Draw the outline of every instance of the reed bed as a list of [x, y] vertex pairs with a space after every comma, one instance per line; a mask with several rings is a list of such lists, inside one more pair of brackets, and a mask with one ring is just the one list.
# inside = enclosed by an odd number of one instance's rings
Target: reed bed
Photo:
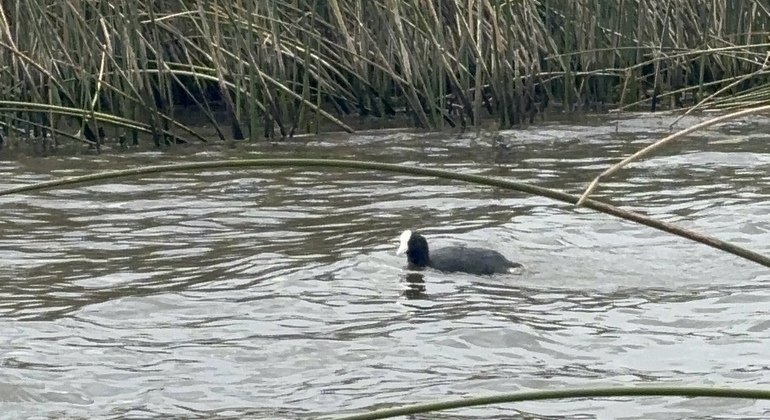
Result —
[[[155, 0], [151, 1], [43, 0], [16, 1], [0, 0], [0, 128], [6, 136], [45, 138], [55, 144], [64, 137], [98, 146], [107, 136], [127, 145], [146, 137], [158, 144], [206, 140], [195, 132], [196, 123], [210, 123], [221, 140], [291, 137], [294, 133], [353, 129], [350, 123], [360, 117], [388, 118], [407, 117], [412, 126], [433, 129], [475, 126], [492, 119], [500, 128], [530, 122], [543, 110], [573, 111], [611, 106], [621, 109], [698, 108], [739, 109], [766, 103], [770, 95], [768, 56], [770, 12], [761, 1], [699, 0], [327, 0]], [[191, 124], [183, 121], [191, 109], [204, 118]]]

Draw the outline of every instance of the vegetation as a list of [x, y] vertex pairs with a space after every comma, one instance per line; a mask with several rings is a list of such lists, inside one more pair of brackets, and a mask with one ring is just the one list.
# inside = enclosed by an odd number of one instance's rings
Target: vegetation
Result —
[[324, 159], [305, 159], [301, 158], [279, 159], [234, 159], [137, 167], [128, 169], [97, 172], [86, 175], [61, 178], [56, 180], [41, 182], [0, 190], [0, 197], [7, 195], [59, 187], [140, 175], [145, 175], [179, 171], [191, 171], [214, 168], [294, 167], [316, 167], [346, 169], [361, 169], [394, 172], [445, 179], [455, 180], [527, 193], [571, 204], [575, 204], [626, 220], [641, 224], [709, 246], [770, 268], [770, 257], [725, 241], [640, 214], [617, 207], [603, 202], [521, 182], [484, 176], [457, 173], [452, 171], [367, 161]]
[[421, 404], [417, 404], [394, 408], [374, 410], [354, 415], [342, 417], [336, 417], [337, 420], [373, 420], [394, 418], [426, 413], [433, 413], [445, 410], [514, 402], [601, 397], [645, 397], [650, 396], [692, 398], [702, 397], [751, 399], [760, 400], [770, 400], [770, 391], [765, 389], [746, 389], [711, 387], [691, 387], [648, 385], [649, 386], [612, 387], [606, 388], [598, 387], [527, 391], [481, 397], [464, 398]]
[[61, 137], [72, 137], [98, 147], [101, 139], [115, 137], [122, 143], [137, 143], [142, 133], [150, 134], [156, 144], [202, 140], [182, 117], [193, 110], [213, 125], [220, 139], [252, 139], [318, 131], [330, 126], [352, 132], [352, 117], [408, 118], [411, 125], [424, 128], [468, 127], [490, 118], [502, 128], [529, 121], [546, 108], [573, 110], [610, 105], [651, 109], [690, 106], [729, 108], [756, 106], [770, 97], [767, 66], [770, 12], [759, 0], [736, 1], [669, 0], [284, 0], [158, 0], [150, 1], [44, 0], [18, 1], [0, 0], [0, 127], [6, 136], [20, 135], [57, 141]]

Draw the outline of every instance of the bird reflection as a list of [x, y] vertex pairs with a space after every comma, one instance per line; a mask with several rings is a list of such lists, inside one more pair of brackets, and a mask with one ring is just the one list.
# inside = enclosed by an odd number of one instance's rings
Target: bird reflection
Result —
[[405, 279], [408, 287], [404, 290], [403, 295], [408, 299], [427, 299], [426, 288], [424, 277], [421, 273], [411, 272], [407, 272]]

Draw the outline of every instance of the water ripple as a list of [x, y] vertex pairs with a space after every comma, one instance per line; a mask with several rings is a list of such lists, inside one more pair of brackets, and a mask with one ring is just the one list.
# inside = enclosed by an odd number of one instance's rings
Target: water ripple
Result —
[[[459, 396], [554, 387], [658, 382], [663, 384], [767, 386], [770, 327], [765, 315], [770, 299], [769, 278], [761, 267], [654, 230], [538, 197], [455, 182], [381, 172], [272, 168], [178, 173], [1, 197], [0, 276], [0, 401], [7, 416], [86, 418], [301, 418]], [[216, 152], [218, 158], [240, 153], [272, 156], [324, 156], [423, 165], [465, 173], [501, 176], [578, 194], [607, 165], [667, 134], [665, 117], [638, 117], [614, 122], [594, 119], [581, 125], [561, 123], [503, 133], [507, 149], [496, 149], [487, 138], [412, 133], [366, 134], [338, 141], [316, 140]], [[703, 143], [717, 136], [757, 126], [719, 126], [698, 142], [682, 144], [628, 168], [601, 185], [596, 197], [768, 252], [770, 223], [765, 215], [769, 194], [766, 172], [770, 161], [761, 136], [733, 145]], [[715, 399], [627, 398], [524, 403], [450, 411], [445, 418], [639, 419], [696, 418], [765, 418], [770, 412], [766, 402]], [[404, 260], [394, 255], [396, 237], [403, 228], [420, 228], [435, 245], [464, 242], [495, 248], [526, 265], [521, 275], [483, 278], [454, 274], [404, 272]], [[204, 160], [212, 154], [182, 151], [104, 155], [99, 158], [59, 157], [0, 164], [4, 188], [153, 161]]]

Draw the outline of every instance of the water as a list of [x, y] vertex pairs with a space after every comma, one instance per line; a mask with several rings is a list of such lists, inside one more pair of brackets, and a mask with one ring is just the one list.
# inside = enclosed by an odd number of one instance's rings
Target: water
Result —
[[[254, 169], [177, 173], [0, 197], [0, 408], [5, 418], [311, 418], [407, 403], [519, 390], [641, 383], [768, 387], [770, 274], [762, 267], [696, 243], [584, 209], [518, 193], [396, 174], [338, 170]], [[103, 155], [13, 159], [0, 162], [1, 188], [62, 177], [140, 165], [239, 157], [331, 157], [421, 164], [460, 172], [503, 176], [578, 194], [605, 166], [667, 134], [671, 117], [634, 115], [618, 120], [599, 116], [580, 123], [555, 123], [503, 133], [509, 148], [493, 147], [487, 137], [390, 132], [218, 149], [211, 147], [159, 152], [108, 152]], [[668, 149], [604, 182], [597, 197], [770, 254], [768, 119], [752, 118], [721, 126]], [[621, 398], [511, 404], [458, 410], [420, 418], [557, 418], [580, 419], [767, 418], [770, 404], [748, 400], [653, 398]], [[398, 236], [404, 228], [420, 228], [434, 245], [465, 242], [497, 249], [526, 266], [520, 275], [489, 277], [405, 272], [403, 258], [394, 256]]]

